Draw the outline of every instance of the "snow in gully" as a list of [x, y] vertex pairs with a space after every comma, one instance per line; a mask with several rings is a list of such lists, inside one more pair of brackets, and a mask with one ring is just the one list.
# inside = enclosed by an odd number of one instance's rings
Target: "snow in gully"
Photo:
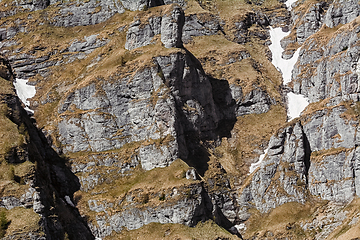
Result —
[[[297, 61], [299, 56], [300, 48], [296, 51], [291, 59], [286, 60], [282, 58], [282, 53], [284, 49], [281, 46], [280, 41], [291, 32], [283, 32], [282, 28], [274, 28], [270, 27], [270, 39], [272, 43], [269, 47], [272, 53], [272, 62], [275, 67], [282, 73], [283, 79], [283, 84], [285, 85], [291, 82], [292, 71]], [[309, 103], [307, 99], [303, 95], [299, 94], [290, 93], [287, 94], [288, 112], [288, 117], [289, 121], [295, 118], [300, 116], [301, 113], [306, 107]]]
[[292, 7], [292, 4], [296, 2], [298, 0], [289, 0], [285, 2], [286, 5], [288, 9], [288, 11], [291, 11]]
[[[282, 74], [283, 80], [283, 84], [286, 85], [291, 82], [292, 71], [298, 59], [300, 51], [300, 48], [295, 52], [292, 58], [287, 60], [282, 58], [282, 53], [284, 50], [281, 46], [281, 40], [290, 34], [290, 32], [285, 32], [280, 28], [274, 28], [270, 27], [270, 39], [272, 43], [269, 47], [272, 53], [272, 63], [278, 70]], [[288, 122], [289, 121], [300, 116], [302, 111], [308, 106], [309, 102], [307, 98], [300, 94], [296, 94], [289, 92], [287, 95]], [[260, 166], [268, 151], [266, 148], [264, 154], [260, 155], [258, 162], [251, 164], [250, 168], [249, 173], [250, 174], [260, 167]], [[285, 3], [290, 12], [292, 4], [298, 0], [290, 0]]]
[[30, 104], [30, 103], [27, 99], [34, 97], [36, 92], [35, 88], [36, 87], [28, 84], [27, 85], [28, 80], [20, 79], [16, 78], [14, 82], [13, 83], [17, 94], [20, 99], [24, 104], [25, 105], [25, 109], [27, 112], [34, 113], [34, 111], [29, 108]]

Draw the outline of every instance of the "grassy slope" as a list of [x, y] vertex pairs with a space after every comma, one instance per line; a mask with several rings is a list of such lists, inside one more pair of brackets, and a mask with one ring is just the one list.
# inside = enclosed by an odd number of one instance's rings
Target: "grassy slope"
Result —
[[[35, 164], [28, 161], [20, 164], [13, 164], [9, 163], [5, 160], [8, 156], [12, 149], [20, 149], [26, 142], [26, 134], [25, 130], [14, 123], [8, 118], [8, 114], [12, 111], [8, 107], [5, 101], [5, 95], [14, 95], [14, 88], [11, 81], [6, 80], [0, 77], [0, 124], [0, 197], [13, 197], [20, 198], [27, 190], [30, 187], [24, 183], [25, 179], [30, 177], [34, 174]], [[17, 207], [10, 210], [5, 210], [6, 217], [9, 222], [7, 226], [6, 233], [7, 235], [11, 235], [15, 232], [20, 233], [24, 232], [37, 231], [40, 229], [39, 225], [40, 217], [38, 214], [34, 213], [32, 209], [26, 209], [21, 207]]]
[[[155, 44], [130, 51], [124, 50], [126, 28], [121, 33], [117, 29], [132, 22], [135, 16], [145, 20], [152, 15], [157, 15], [166, 10], [166, 7], [156, 7], [144, 12], [128, 12], [115, 16], [107, 22], [93, 26], [68, 28], [54, 27], [45, 24], [41, 26], [34, 21], [41, 18], [42, 11], [31, 13], [33, 21], [27, 18], [28, 14], [20, 14], [6, 20], [11, 22], [15, 19], [24, 19], [31, 27], [31, 34], [19, 34], [15, 37], [19, 42], [18, 46], [24, 53], [39, 47], [46, 46], [45, 52], [37, 51], [37, 56], [45, 55], [51, 52], [60, 52], [70, 45], [75, 39], [81, 40], [85, 36], [99, 34], [99, 38], [108, 39], [109, 43], [104, 47], [97, 49], [86, 58], [69, 64], [53, 67], [50, 75], [46, 80], [37, 75], [31, 80], [38, 82], [37, 86], [38, 92], [34, 100], [41, 101], [48, 96], [55, 101], [38, 106], [35, 116], [40, 127], [50, 130], [55, 129], [55, 125], [58, 118], [57, 108], [60, 98], [73, 89], [93, 82], [96, 75], [106, 77], [117, 71], [127, 74], [136, 66], [143, 66], [149, 63], [152, 57], [161, 54], [167, 54], [174, 50], [163, 48], [157, 37]], [[227, 80], [231, 83], [241, 85], [245, 93], [249, 92], [256, 86], [260, 87], [268, 92], [276, 101], [281, 102], [279, 87], [281, 83], [281, 75], [265, 56], [268, 50], [263, 41], [254, 37], [246, 44], [240, 45], [230, 41], [234, 33], [234, 21], [242, 19], [246, 13], [261, 9], [269, 11], [280, 6], [279, 2], [275, 0], [268, 0], [261, 6], [246, 4], [244, 0], [219, 0], [208, 2], [202, 9], [196, 1], [190, 0], [186, 14], [201, 13], [209, 13], [209, 9], [227, 21], [224, 27], [227, 37], [221, 34], [207, 37], [198, 37], [184, 46], [202, 62], [205, 72], [215, 78]], [[221, 146], [217, 148], [212, 158], [220, 162], [228, 173], [239, 178], [245, 178], [250, 164], [257, 159], [259, 154], [256, 150], [265, 148], [270, 137], [286, 120], [285, 107], [279, 104], [272, 107], [269, 113], [239, 117], [233, 131], [233, 138], [224, 140]], [[94, 219], [95, 215], [89, 211], [87, 203], [88, 199], [105, 198], [111, 202], [128, 192], [144, 189], [150, 193], [156, 193], [167, 190], [173, 187], [185, 186], [191, 182], [180, 176], [188, 169], [187, 165], [179, 160], [167, 168], [145, 172], [140, 169], [135, 169], [132, 176], [120, 178], [110, 174], [111, 181], [106, 181], [90, 192], [78, 192], [76, 196], [79, 200], [78, 206], [81, 213]], [[207, 222], [193, 229], [180, 225], [170, 225], [151, 224], [140, 229], [113, 236], [107, 239], [172, 239], [176, 238], [187, 239], [210, 239], [214, 236], [232, 237], [222, 229], [211, 222]], [[282, 231], [289, 222], [308, 218], [317, 206], [291, 204], [286, 204], [266, 215], [254, 214], [250, 221], [250, 227], [249, 234], [259, 232], [264, 233], [270, 229]], [[0, 150], [4, 151], [8, 143], [21, 143], [22, 137], [18, 132], [16, 126], [5, 117], [0, 116], [0, 134], [4, 132], [8, 140], [1, 142], [2, 146]], [[251, 58], [235, 63], [230, 66], [225, 64], [228, 59], [242, 51], [250, 52]], [[85, 161], [89, 153], [84, 152], [82, 156], [68, 156], [78, 161]], [[63, 54], [58, 53], [50, 57], [55, 60], [64, 58]], [[100, 196], [91, 195], [103, 188], [107, 192]], [[159, 204], [159, 198], [154, 196], [148, 204]], [[216, 65], [203, 60], [210, 56], [216, 60]], [[95, 169], [103, 174], [112, 169]], [[11, 91], [12, 86], [4, 85], [4, 91]], [[340, 230], [346, 233], [356, 232], [356, 228], [352, 228], [348, 231]], [[16, 184], [10, 179], [2, 184]], [[1, 112], [6, 112], [4, 105], [0, 105]], [[9, 167], [4, 164], [4, 174]], [[100, 56], [100, 62], [92, 61]], [[55, 8], [46, 11], [57, 11]], [[258, 29], [254, 26], [253, 32]]]

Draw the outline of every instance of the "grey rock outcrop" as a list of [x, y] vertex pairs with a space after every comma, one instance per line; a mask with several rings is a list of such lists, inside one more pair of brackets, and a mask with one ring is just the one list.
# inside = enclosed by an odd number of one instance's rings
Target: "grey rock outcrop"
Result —
[[269, 143], [268, 152], [259, 169], [251, 176], [252, 180], [244, 189], [238, 199], [238, 203], [240, 207], [238, 215], [245, 220], [250, 216], [246, 213], [248, 208], [255, 207], [261, 212], [267, 212], [271, 209], [288, 202], [305, 202], [306, 192], [304, 188], [297, 186], [300, 182], [305, 185], [306, 181], [307, 165], [305, 158], [309, 150], [304, 147], [305, 143], [304, 134], [301, 124], [297, 123], [284, 129], [279, 130], [278, 134], [273, 135]]
[[[232, 29], [234, 36], [234, 37], [233, 41], [242, 44], [246, 43], [253, 36], [255, 36], [263, 40], [269, 39], [270, 37], [269, 33], [265, 29], [265, 27], [269, 26], [270, 22], [269, 17], [265, 14], [267, 13], [259, 12], [247, 12], [232, 24], [230, 27], [234, 29]], [[255, 31], [249, 31], [250, 27], [252, 26], [254, 25], [261, 26]]]
[[166, 5], [174, 3], [178, 3], [181, 6], [185, 6], [185, 4], [186, 4], [184, 0], [135, 0], [137, 1], [131, 0], [121, 0], [123, 6], [127, 9], [133, 11], [139, 10], [143, 10], [149, 7], [153, 7], [162, 5], [166, 4]]
[[293, 18], [294, 23], [299, 18], [300, 23], [299, 23], [297, 28], [296, 30], [297, 42], [301, 44], [310, 36], [318, 31], [322, 25], [326, 6], [327, 6], [325, 2], [320, 2], [322, 3], [317, 3], [311, 6], [305, 14], [300, 17], [301, 16], [297, 16]]
[[40, 10], [44, 9], [50, 5], [50, 0], [22, 0], [18, 1], [14, 1], [8, 2], [2, 5], [5, 7], [5, 10], [0, 10], [0, 18], [9, 17], [7, 16], [12, 16], [20, 12], [29, 11], [33, 11]]
[[[71, 43], [69, 43], [68, 47], [61, 52], [66, 53], [70, 53], [67, 55], [63, 54], [62, 59], [53, 59], [52, 56], [55, 53], [49, 53], [38, 56], [34, 54], [29, 53], [15, 54], [9, 57], [9, 60], [13, 68], [17, 78], [22, 78], [27, 79], [38, 74], [44, 77], [49, 73], [49, 69], [53, 66], [58, 65], [65, 62], [69, 63], [77, 59], [84, 58], [96, 49], [102, 47], [108, 43], [108, 39], [99, 39], [97, 35], [92, 35], [88, 36], [84, 36], [84, 40], [75, 40]], [[42, 50], [46, 50], [45, 46]]]
[[[267, 93], [260, 89], [254, 89], [249, 93], [241, 100], [237, 102], [236, 115], [237, 116], [241, 116], [251, 114], [258, 114], [265, 113], [269, 111], [271, 106], [276, 104], [276, 101], [270, 97]], [[234, 99], [239, 99], [241, 98], [236, 97], [242, 95], [239, 90], [235, 90], [234, 86], [232, 89]]]
[[192, 37], [203, 36], [208, 36], [217, 34], [220, 31], [222, 31], [222, 27], [219, 21], [214, 15], [208, 14], [201, 14], [197, 15], [195, 14], [191, 14], [193, 15], [186, 16], [182, 34], [182, 40], [186, 43], [192, 40]]
[[203, 14], [197, 15], [195, 14], [184, 17], [183, 11], [178, 7], [174, 7], [171, 12], [169, 11], [162, 16], [153, 16], [143, 23], [141, 20], [137, 20], [130, 25], [127, 32], [125, 47], [126, 49], [130, 50], [151, 44], [155, 35], [160, 34], [162, 35], [161, 41], [164, 43], [165, 47], [182, 47], [182, 41], [187, 42], [191, 41], [192, 37], [203, 36], [208, 36], [217, 34], [220, 31], [222, 31], [219, 20], [214, 16], [210, 14]]
[[70, 4], [61, 1], [57, 4], [60, 9], [59, 14], [53, 18], [48, 19], [53, 25], [58, 26], [68, 27], [73, 26], [83, 26], [92, 25], [106, 21], [116, 13], [123, 13], [125, 10], [121, 3], [107, 0], [103, 1], [89, 0], [91, 1], [85, 1], [79, 4]]
[[158, 6], [166, 4], [178, 3], [184, 5], [184, 1], [178, 1], [146, 0], [139, 0], [133, 1], [129, 0], [115, 1], [108, 0], [102, 1], [91, 0], [87, 1], [84, 1], [78, 4], [70, 4], [64, 1], [54, 1], [60, 9], [60, 15], [48, 19], [53, 25], [58, 26], [84, 26], [97, 24], [103, 22], [107, 20], [117, 13], [122, 13], [126, 10], [135, 11], [141, 10], [145, 10], [146, 8]]
[[326, 13], [325, 17], [324, 22], [328, 27], [332, 28], [337, 26], [340, 24], [346, 24], [350, 22], [360, 15], [360, 6], [358, 1], [354, 0], [335, 0], [331, 5]]
[[358, 156], [355, 149], [351, 150], [345, 151], [322, 157], [321, 161], [312, 161], [309, 171], [309, 190], [312, 195], [319, 196], [323, 199], [338, 202], [342, 202], [347, 203], [351, 201], [357, 193], [355, 188], [359, 188], [358, 181], [359, 175], [354, 173], [356, 159]]
[[168, 13], [163, 16], [161, 24], [161, 41], [164, 45], [167, 48], [178, 47], [182, 47], [182, 32], [185, 20], [185, 17], [183, 12], [181, 8], [176, 6], [172, 9], [172, 11]]
[[344, 203], [348, 203], [359, 193], [358, 158], [358, 148], [356, 144], [356, 130], [358, 122], [344, 119], [341, 115], [346, 111], [346, 107], [337, 107], [330, 109], [321, 110], [303, 118], [302, 122], [297, 122], [287, 128], [279, 130], [270, 140], [267, 154], [260, 167], [251, 177], [252, 181], [242, 191], [238, 199], [240, 207], [238, 215], [246, 220], [250, 215], [246, 213], [248, 208], [255, 207], [261, 212], [265, 212], [287, 202], [305, 202], [307, 198], [307, 190], [312, 195], [321, 197], [321, 199]]
[[84, 39], [86, 41], [82, 41], [76, 40], [68, 47], [68, 51], [71, 52], [83, 52], [90, 53], [95, 49], [103, 46], [108, 42], [104, 39], [98, 39], [98, 35], [92, 35], [90, 36], [85, 36]]
[[[193, 184], [182, 190], [188, 195], [183, 198], [179, 199], [173, 203], [168, 203], [166, 202], [157, 206], [149, 205], [140, 209], [135, 204], [126, 205], [122, 205], [122, 211], [110, 216], [97, 217], [96, 224], [91, 224], [90, 226], [95, 236], [100, 237], [109, 236], [113, 231], [120, 232], [125, 228], [129, 230], [137, 229], [145, 225], [153, 222], [164, 223], [178, 223], [190, 226], [195, 226], [198, 222], [206, 219], [207, 212], [205, 204], [204, 191], [200, 184]], [[94, 211], [107, 211], [118, 206], [111, 204], [91, 201], [89, 204]], [[130, 193], [123, 202], [131, 202], [134, 197]], [[179, 196], [175, 194], [173, 197], [175, 199]]]
[[358, 80], [358, 72], [357, 68], [359, 59], [359, 50], [357, 44], [358, 40], [357, 35], [360, 30], [359, 25], [354, 25], [353, 27], [339, 31], [323, 46], [314, 38], [309, 38], [305, 44], [309, 47], [309, 51], [301, 50], [298, 62], [293, 71], [294, 92], [302, 94], [309, 98], [310, 102], [315, 102], [327, 98], [342, 97], [359, 93]]
[[[59, 108], [59, 112], [62, 119], [58, 125], [58, 129], [64, 152], [93, 151], [99, 152], [108, 150], [121, 148], [124, 144], [134, 142], [140, 143], [135, 156], [141, 163], [143, 168], [148, 170], [157, 167], [165, 167], [177, 158], [188, 159], [188, 149], [186, 141], [186, 135], [191, 132], [201, 138], [216, 137], [213, 131], [218, 128], [218, 123], [222, 117], [212, 97], [212, 87], [207, 77], [192, 55], [180, 50], [179, 52], [168, 56], [159, 56], [154, 59], [155, 67], [147, 68], [136, 72], [132, 78], [118, 76], [108, 80], [103, 79], [99, 82], [90, 84], [69, 94], [62, 102]], [[142, 141], [150, 141], [150, 144], [141, 145]], [[80, 109], [80, 114], [75, 113], [73, 109]], [[159, 146], [155, 143], [159, 141], [163, 143]]]
[[163, 16], [156, 16], [152, 17], [147, 20], [148, 24], [142, 24], [140, 20], [138, 20], [131, 24], [127, 32], [125, 47], [126, 49], [130, 50], [151, 44], [154, 36], [161, 33], [161, 40], [166, 48], [177, 47], [182, 47], [182, 30], [184, 23], [185, 19], [183, 10], [179, 6], [175, 5], [171, 9], [165, 12]]
[[131, 24], [128, 29], [126, 38], [125, 49], [131, 50], [140, 47], [145, 46], [151, 44], [151, 42], [154, 36], [161, 33], [161, 26], [162, 18], [160, 17], [154, 17], [148, 19], [149, 24], [141, 24], [141, 23], [140, 19]]

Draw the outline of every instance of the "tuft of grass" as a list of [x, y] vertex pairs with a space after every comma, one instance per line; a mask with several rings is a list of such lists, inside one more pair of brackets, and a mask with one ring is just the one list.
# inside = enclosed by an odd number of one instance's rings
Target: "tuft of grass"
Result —
[[286, 122], [286, 112], [285, 108], [279, 105], [274, 105], [267, 113], [259, 114], [254, 114], [238, 117], [237, 122], [236, 122], [232, 131], [236, 136], [236, 141], [230, 143], [228, 139], [223, 139], [222, 144], [217, 149], [217, 155], [221, 156], [218, 159], [221, 164], [227, 172], [234, 175], [247, 176], [249, 167], [253, 160], [258, 158], [259, 153], [254, 151], [256, 149], [265, 149], [270, 138], [276, 130]]
[[0, 214], [0, 237], [4, 237], [9, 224], [9, 220], [8, 222], [5, 211], [1, 211]]
[[275, 232], [284, 232], [284, 230], [291, 236], [290, 239], [296, 239], [301, 240], [306, 238], [306, 233], [302, 229], [297, 223], [301, 221], [311, 220], [313, 217], [313, 213], [319, 208], [325, 205], [328, 201], [319, 201], [315, 199], [309, 199], [309, 201], [305, 204], [294, 202], [287, 203], [280, 206], [274, 209], [267, 213], [262, 214], [256, 210], [252, 209], [252, 215], [247, 222], [247, 228], [246, 235], [242, 236], [245, 238], [256, 235], [262, 235], [268, 231]]
[[211, 220], [204, 222], [200, 222], [194, 227], [190, 227], [180, 224], [169, 224], [151, 223], [138, 229], [129, 231], [124, 229], [121, 233], [115, 233], [110, 236], [103, 238], [106, 240], [111, 240], [140, 239], [138, 240], [157, 239], [169, 240], [178, 239], [186, 240], [203, 239], [221, 239], [236, 240], [241, 239], [234, 235], [233, 235], [221, 227], [216, 224]]

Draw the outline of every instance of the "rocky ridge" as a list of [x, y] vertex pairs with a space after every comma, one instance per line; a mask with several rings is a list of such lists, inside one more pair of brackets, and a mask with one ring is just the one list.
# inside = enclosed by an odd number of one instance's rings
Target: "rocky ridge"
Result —
[[[357, 158], [358, 148], [358, 68], [357, 30], [358, 2], [335, 1], [297, 1], [290, 15], [281, 1], [270, 3], [263, 1], [241, 3], [231, 17], [226, 17], [229, 8], [224, 2], [200, 3], [194, 1], [182, 2], [178, 5], [163, 1], [79, 2], [35, 2], [5, 2], [1, 26], [1, 53], [7, 56], [18, 78], [28, 78], [38, 89], [37, 95], [31, 102], [40, 133], [24, 114], [22, 122], [32, 131], [29, 143], [38, 145], [36, 158], [40, 165], [31, 187], [23, 198], [30, 196], [27, 201], [9, 196], [3, 196], [1, 206], [8, 209], [33, 203], [34, 211], [40, 214], [45, 239], [55, 239], [67, 236], [71, 239], [116, 238], [152, 223], [184, 224], [196, 228], [204, 221], [211, 220], [236, 235], [244, 238], [315, 237], [319, 239], [356, 231], [355, 213], [338, 209], [336, 204], [355, 204], [359, 191]], [[300, 56], [293, 72], [293, 80], [285, 90], [305, 95], [312, 103], [299, 118], [287, 123], [281, 76], [270, 63], [268, 26], [288, 26], [292, 29], [289, 37], [283, 40], [284, 58], [290, 58], [297, 48], [301, 47]], [[294, 223], [284, 220], [286, 230], [275, 230], [265, 223], [273, 215], [289, 206], [302, 206], [308, 216], [303, 215]], [[34, 153], [26, 149], [18, 148], [9, 152], [8, 163], [27, 162]], [[268, 145], [269, 150], [258, 170], [248, 176], [246, 171]], [[264, 225], [255, 228], [253, 224], [260, 216], [265, 216]], [[334, 218], [321, 218], [321, 211], [332, 213]], [[75, 230], [66, 222], [71, 219], [77, 223]], [[26, 44], [24, 33], [34, 35]], [[12, 19], [16, 19], [18, 28], [11, 26]], [[307, 220], [310, 215], [316, 217], [313, 221]], [[25, 9], [26, 16], [19, 13]]]

